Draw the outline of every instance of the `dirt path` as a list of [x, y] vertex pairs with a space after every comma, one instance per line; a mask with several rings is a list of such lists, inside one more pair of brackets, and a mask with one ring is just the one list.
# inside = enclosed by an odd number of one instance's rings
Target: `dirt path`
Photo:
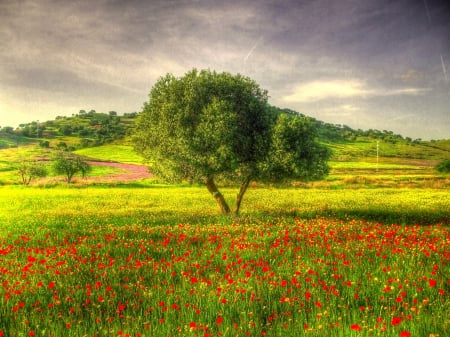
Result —
[[151, 178], [152, 174], [148, 172], [147, 166], [130, 164], [126, 164], [113, 162], [109, 162], [89, 161], [88, 163], [93, 166], [101, 166], [112, 167], [120, 169], [120, 172], [114, 173], [100, 177], [87, 177], [86, 180], [97, 180], [95, 181], [104, 180], [130, 181], [139, 180], [145, 178]]

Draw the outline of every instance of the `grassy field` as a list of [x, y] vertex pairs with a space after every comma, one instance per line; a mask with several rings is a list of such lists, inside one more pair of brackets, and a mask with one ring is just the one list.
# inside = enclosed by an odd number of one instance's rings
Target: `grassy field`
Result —
[[143, 164], [143, 158], [135, 153], [132, 146], [126, 145], [103, 145], [103, 146], [81, 149], [76, 151], [75, 153], [86, 157], [98, 159], [108, 161], [112, 161], [124, 163], [129, 164], [136, 164], [140, 165]]
[[[379, 157], [377, 161], [376, 156], [355, 157], [356, 149], [362, 150], [366, 143], [339, 145], [340, 150], [336, 152], [330, 164], [331, 170], [330, 175], [323, 181], [307, 184], [295, 183], [292, 185], [310, 188], [330, 189], [391, 187], [436, 188], [443, 188], [448, 189], [450, 185], [449, 175], [439, 174], [433, 167], [440, 161], [436, 159], [436, 151], [441, 154], [446, 152], [441, 148], [437, 150], [430, 148], [424, 148], [429, 152], [426, 156], [435, 159], [426, 159], [399, 157]], [[54, 150], [42, 148], [36, 145], [31, 145], [0, 150], [0, 185], [17, 184], [20, 180], [16, 169], [17, 163], [23, 160], [31, 160], [36, 159], [48, 163], [49, 176], [53, 178], [55, 176], [50, 168], [50, 163]], [[136, 154], [130, 145], [111, 144], [77, 150], [76, 153], [90, 159], [142, 165], [144, 159]], [[94, 166], [94, 170], [89, 174], [98, 178], [113, 172], [98, 166]], [[31, 183], [37, 185], [47, 184], [48, 179], [43, 181], [36, 180]], [[54, 184], [59, 180], [51, 179]]]
[[[254, 183], [245, 195], [240, 217], [231, 218], [218, 215], [219, 209], [204, 187], [163, 185], [152, 179], [114, 183], [102, 178], [120, 172], [119, 168], [94, 166], [90, 175], [96, 179], [75, 179], [76, 183], [70, 186], [50, 170], [54, 150], [31, 144], [0, 150], [0, 217], [0, 336], [98, 336], [190, 336], [201, 337], [224, 336], [330, 336], [444, 337], [450, 334], [450, 211], [450, 176], [436, 173], [433, 166], [450, 155], [450, 140], [425, 144], [380, 144], [378, 158], [373, 140], [331, 144], [334, 153], [330, 175], [323, 181], [308, 183], [295, 182], [280, 188]], [[142, 160], [127, 144], [111, 144], [75, 151], [86, 158], [141, 165]], [[33, 180], [31, 186], [20, 186], [16, 164], [23, 160], [38, 160], [49, 167], [49, 178]], [[230, 202], [235, 199], [236, 189], [225, 188], [221, 191]], [[70, 137], [52, 140], [51, 147], [62, 140], [75, 145], [78, 140]]]
[[[449, 213], [450, 195], [446, 189], [344, 189], [340, 190], [251, 188], [245, 198], [241, 218], [218, 217], [218, 207], [203, 187], [138, 187], [58, 187], [46, 189], [32, 187], [6, 186], [0, 188], [0, 336], [342, 336], [447, 336], [450, 328], [449, 307], [449, 271], [450, 250]], [[231, 200], [237, 191], [225, 188], [224, 195]]]

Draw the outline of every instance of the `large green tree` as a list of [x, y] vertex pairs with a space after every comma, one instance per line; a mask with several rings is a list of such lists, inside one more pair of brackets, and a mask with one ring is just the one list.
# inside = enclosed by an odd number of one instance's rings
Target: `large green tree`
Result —
[[135, 149], [148, 159], [153, 173], [169, 182], [186, 180], [204, 184], [216, 200], [223, 214], [231, 214], [231, 209], [216, 185], [218, 181], [238, 182], [240, 186], [233, 213], [239, 213], [242, 198], [252, 180], [318, 179], [329, 171], [326, 162], [329, 152], [315, 141], [314, 127], [307, 118], [294, 114], [281, 113], [267, 104], [267, 92], [261, 89], [257, 83], [250, 78], [225, 72], [218, 73], [207, 70], [198, 71], [195, 69], [178, 78], [170, 74], [159, 79], [152, 89], [136, 124], [135, 141]]

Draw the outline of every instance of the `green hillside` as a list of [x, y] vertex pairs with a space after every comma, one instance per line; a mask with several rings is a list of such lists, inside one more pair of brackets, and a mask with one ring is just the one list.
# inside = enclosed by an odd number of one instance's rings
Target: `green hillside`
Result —
[[106, 144], [108, 145], [105, 145], [94, 147], [80, 149], [75, 151], [76, 154], [81, 155], [88, 158], [96, 159], [104, 161], [111, 161], [129, 164], [136, 164], [140, 165], [143, 164], [143, 158], [137, 154], [133, 151], [133, 147], [130, 145]]
[[88, 112], [82, 110], [70, 117], [58, 116], [53, 120], [42, 122], [33, 121], [27, 124], [22, 124], [16, 129], [9, 127], [3, 127], [0, 131], [0, 149], [13, 146], [17, 146], [33, 142], [39, 142], [42, 147], [55, 147], [60, 146], [64, 143], [73, 149], [87, 147], [96, 146], [113, 142], [117, 140], [123, 140], [133, 127], [135, 117], [138, 113], [126, 113], [120, 117], [114, 110], [107, 113], [99, 113], [92, 110]]
[[[386, 187], [395, 186], [418, 187], [448, 187], [450, 183], [447, 175], [439, 174], [433, 167], [442, 161], [450, 158], [450, 140], [441, 140], [423, 141], [397, 135], [390, 131], [366, 130], [355, 130], [345, 126], [330, 124], [310, 118], [317, 128], [319, 140], [333, 151], [330, 164], [332, 170], [326, 180], [307, 185], [299, 183], [299, 186], [308, 186], [332, 188], [349, 187]], [[78, 114], [68, 117], [57, 117], [53, 121], [25, 123], [18, 128], [3, 127], [0, 131], [0, 184], [17, 183], [16, 171], [18, 163], [24, 160], [37, 160], [49, 163], [54, 152], [62, 149], [72, 151], [91, 160], [108, 161], [129, 164], [143, 164], [143, 159], [133, 151], [133, 147], [129, 137], [133, 130], [134, 121], [138, 114], [132, 113], [120, 116], [113, 111], [106, 113], [98, 113], [92, 110], [88, 112], [81, 110]], [[270, 107], [274, 113], [300, 114], [292, 110]], [[96, 173], [101, 176], [102, 169]]]

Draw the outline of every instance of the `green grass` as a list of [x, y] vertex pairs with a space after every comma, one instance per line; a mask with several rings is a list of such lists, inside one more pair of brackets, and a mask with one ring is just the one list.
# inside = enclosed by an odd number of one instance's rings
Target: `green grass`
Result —
[[338, 162], [332, 161], [328, 163], [332, 169], [362, 169], [374, 172], [378, 170], [387, 170], [385, 169], [394, 170], [420, 170], [424, 168], [422, 166], [414, 165], [410, 165], [398, 163], [390, 163], [382, 162], [378, 163], [376, 162], [356, 161], [352, 161]]
[[[160, 186], [142, 188], [70, 187], [42, 188], [14, 186], [0, 187], [0, 317], [0, 331], [5, 336], [158, 336], [372, 336], [379, 335], [391, 337], [409, 333], [413, 336], [448, 335], [449, 325], [448, 245], [450, 196], [447, 191], [431, 189], [322, 190], [251, 188], [245, 196], [241, 218], [230, 218], [217, 215], [218, 207], [205, 188]], [[232, 199], [236, 190], [224, 189], [225, 198]]]
[[[411, 159], [419, 159], [431, 161], [439, 161], [445, 159], [450, 159], [449, 140], [442, 140], [434, 142], [426, 142], [417, 144], [400, 141], [396, 143], [392, 143], [381, 140], [378, 140], [378, 154], [380, 158], [393, 158], [398, 159], [402, 158]], [[336, 143], [327, 143], [326, 145], [330, 147], [333, 152], [333, 160], [340, 161], [356, 161], [365, 158], [376, 158], [377, 154], [377, 140], [368, 138], [361, 137], [355, 141], [351, 141]]]
[[124, 145], [104, 145], [96, 147], [86, 148], [75, 151], [77, 154], [91, 158], [100, 159], [100, 160], [117, 162], [131, 164], [143, 164], [143, 158], [135, 153], [132, 146]]

